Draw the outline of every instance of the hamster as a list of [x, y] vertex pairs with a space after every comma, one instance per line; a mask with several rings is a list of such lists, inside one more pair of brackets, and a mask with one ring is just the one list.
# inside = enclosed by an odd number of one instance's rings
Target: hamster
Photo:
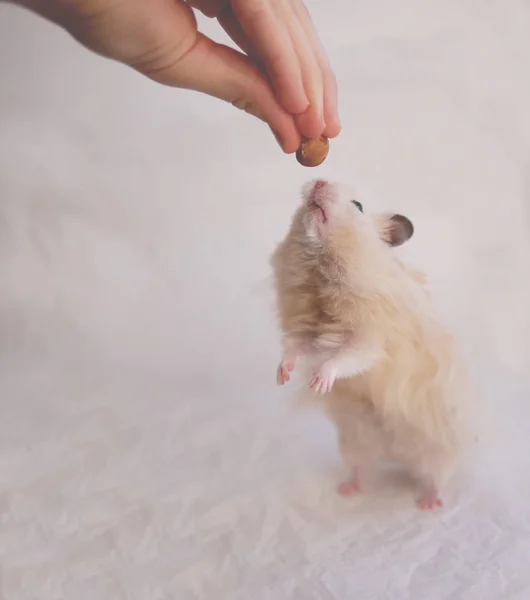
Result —
[[282, 385], [289, 381], [291, 372], [299, 366], [307, 370], [306, 395], [322, 395], [325, 411], [336, 425], [341, 453], [351, 472], [351, 478], [339, 485], [338, 492], [348, 496], [361, 490], [362, 470], [385, 460], [400, 461], [421, 486], [416, 505], [423, 510], [442, 506], [441, 492], [456, 468], [467, 434], [465, 405], [469, 389], [466, 369], [451, 335], [439, 319], [427, 289], [425, 274], [409, 267], [395, 256], [393, 249], [410, 239], [414, 231], [411, 220], [399, 214], [367, 215], [358, 199], [338, 184], [316, 179], [304, 186], [302, 203], [294, 215], [290, 229], [271, 257], [276, 292], [278, 320], [283, 336], [283, 356], [277, 371], [277, 383]]

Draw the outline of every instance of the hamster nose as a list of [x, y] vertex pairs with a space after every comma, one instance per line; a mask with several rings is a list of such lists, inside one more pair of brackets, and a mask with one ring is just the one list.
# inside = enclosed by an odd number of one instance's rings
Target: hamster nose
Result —
[[317, 191], [321, 189], [326, 186], [327, 186], [327, 182], [324, 180], [317, 180], [315, 183], [314, 187], [314, 191]]

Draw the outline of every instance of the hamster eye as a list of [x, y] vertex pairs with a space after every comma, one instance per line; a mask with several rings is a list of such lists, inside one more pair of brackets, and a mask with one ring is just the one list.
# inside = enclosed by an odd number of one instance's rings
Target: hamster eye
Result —
[[355, 200], [352, 200], [352, 202], [358, 209], [362, 214], [363, 212], [363, 207], [361, 203]]

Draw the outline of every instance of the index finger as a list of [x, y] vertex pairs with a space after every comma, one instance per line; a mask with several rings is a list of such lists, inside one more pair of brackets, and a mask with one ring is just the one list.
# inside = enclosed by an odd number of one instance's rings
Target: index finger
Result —
[[299, 19], [306, 32], [314, 51], [321, 70], [324, 86], [324, 117], [326, 128], [324, 134], [330, 138], [336, 137], [340, 133], [341, 129], [340, 121], [338, 113], [337, 90], [337, 83], [326, 53], [319, 38], [308, 10], [302, 2], [294, 2], [294, 8]]
[[305, 92], [301, 69], [297, 55], [293, 46], [289, 32], [282, 19], [278, 18], [270, 4], [261, 0], [233, 0], [232, 9], [244, 32], [251, 42], [264, 65], [278, 99], [285, 109], [292, 114], [301, 114], [309, 107], [309, 101]]

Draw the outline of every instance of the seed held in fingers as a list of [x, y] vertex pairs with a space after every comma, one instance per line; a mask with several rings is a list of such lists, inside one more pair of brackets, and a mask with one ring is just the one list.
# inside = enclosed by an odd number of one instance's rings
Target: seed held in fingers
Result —
[[306, 167], [315, 167], [323, 163], [327, 156], [329, 151], [329, 139], [322, 134], [319, 138], [313, 139], [304, 139], [296, 153], [297, 162]]

